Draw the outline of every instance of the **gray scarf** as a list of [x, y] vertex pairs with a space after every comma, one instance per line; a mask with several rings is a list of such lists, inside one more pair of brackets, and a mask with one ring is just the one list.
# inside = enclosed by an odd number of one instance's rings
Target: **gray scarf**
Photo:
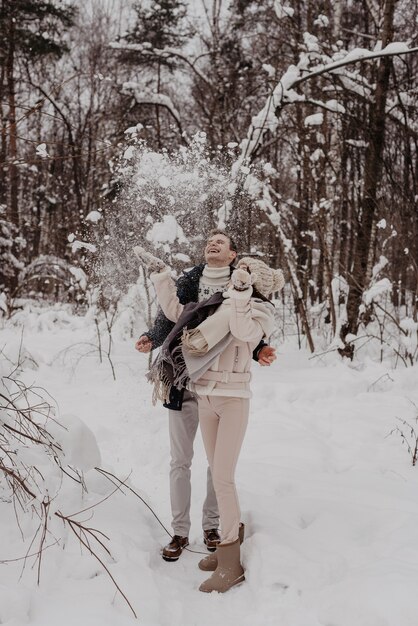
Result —
[[[159, 399], [164, 403], [169, 402], [171, 388], [181, 389], [187, 387], [190, 377], [186, 364], [181, 341], [184, 329], [195, 329], [199, 324], [216, 311], [223, 301], [222, 292], [217, 292], [206, 301], [199, 303], [189, 303], [185, 305], [182, 313], [177, 322], [163, 343], [159, 353], [147, 374], [147, 380], [153, 384], [154, 388], [152, 400], [154, 405]], [[218, 351], [211, 359], [206, 371], [219, 353]]]

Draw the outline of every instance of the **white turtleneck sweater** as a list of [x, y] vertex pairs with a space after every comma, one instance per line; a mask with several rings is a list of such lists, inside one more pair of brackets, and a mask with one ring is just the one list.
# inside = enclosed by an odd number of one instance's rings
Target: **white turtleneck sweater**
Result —
[[224, 290], [230, 279], [230, 266], [216, 268], [212, 268], [205, 264], [202, 275], [199, 281], [199, 293], [198, 298], [199, 302], [203, 301], [211, 297], [215, 293]]

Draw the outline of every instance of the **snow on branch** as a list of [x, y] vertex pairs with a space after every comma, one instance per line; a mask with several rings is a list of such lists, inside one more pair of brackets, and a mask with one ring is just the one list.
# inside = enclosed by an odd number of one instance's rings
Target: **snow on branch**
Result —
[[[372, 101], [373, 85], [368, 82], [365, 77], [357, 73], [345, 71], [343, 72], [338, 72], [338, 78], [344, 89], [356, 95], [356, 97], [370, 104]], [[408, 104], [412, 104], [413, 100], [409, 97], [407, 93], [402, 93], [397, 96], [396, 101], [388, 97], [386, 105], [386, 114], [391, 121], [402, 126], [407, 126], [409, 134], [413, 134], [414, 138], [418, 138], [418, 128], [415, 127], [410, 120], [406, 121], [403, 112], [398, 108]], [[307, 98], [304, 102], [308, 103], [312, 103], [324, 108], [322, 103]], [[335, 71], [333, 75], [337, 75]]]
[[292, 17], [294, 14], [294, 9], [287, 6], [283, 6], [283, 3], [279, 0], [275, 0], [274, 3], [274, 8], [277, 18], [280, 20], [287, 17]]
[[308, 69], [306, 55], [302, 55], [301, 59], [297, 65], [290, 65], [266, 101], [264, 106], [257, 115], [253, 117], [252, 122], [247, 133], [247, 137], [241, 142], [241, 152], [232, 169], [232, 178], [237, 178], [243, 166], [251, 162], [267, 131], [273, 133], [277, 130], [279, 114], [284, 106], [293, 102], [304, 101], [304, 96], [296, 92], [295, 88], [305, 82], [326, 73], [341, 73], [337, 71], [350, 64], [382, 57], [400, 55], [418, 52], [418, 47], [410, 48], [404, 42], [394, 42], [387, 45], [384, 49], [377, 51], [370, 51], [366, 49], [358, 48], [349, 51], [343, 58], [315, 66], [314, 69]]
[[180, 115], [169, 96], [159, 93], [154, 93], [143, 91], [143, 88], [137, 83], [132, 81], [123, 83], [123, 92], [132, 95], [138, 104], [145, 104], [162, 106], [168, 109], [171, 114], [178, 124], [180, 124]]
[[313, 77], [318, 76], [324, 73], [330, 73], [349, 64], [361, 61], [388, 56], [393, 56], [406, 54], [416, 52], [418, 52], [418, 47], [413, 48], [409, 48], [407, 44], [403, 42], [392, 42], [385, 47], [384, 49], [376, 51], [369, 51], [368, 49], [358, 48], [349, 51], [343, 58], [328, 64], [319, 65], [307, 75], [303, 76], [296, 80], [293, 86], [296, 86]]

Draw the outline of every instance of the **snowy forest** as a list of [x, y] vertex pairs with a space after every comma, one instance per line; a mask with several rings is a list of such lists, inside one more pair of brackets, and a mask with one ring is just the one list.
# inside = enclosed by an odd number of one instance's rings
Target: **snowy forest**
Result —
[[409, 364], [416, 362], [417, 282], [417, 167], [416, 36], [418, 9], [413, 2], [294, 2], [292, 6], [277, 2], [186, 3], [169, 0], [149, 3], [99, 2], [80, 3], [10, 2], [2, 3], [1, 110], [1, 292], [3, 314], [10, 317], [23, 296], [85, 304], [93, 287], [106, 294], [106, 306], [114, 307], [136, 278], [129, 264], [129, 250], [135, 242], [147, 242], [164, 250], [179, 271], [200, 259], [204, 231], [221, 224], [234, 234], [241, 253], [260, 254], [284, 269], [288, 278], [285, 322], [298, 330], [311, 351], [325, 347], [316, 334], [325, 335], [327, 346], [336, 338], [349, 358], [364, 336], [382, 337], [381, 326], [389, 333], [392, 352]]
[[[220, 624], [247, 626], [416, 626], [418, 479], [418, 59], [418, 3], [411, 0], [0, 0], [0, 623], [10, 626], [59, 624], [177, 626]], [[259, 258], [284, 272], [285, 288], [272, 296], [276, 326], [269, 340], [279, 357], [268, 369], [254, 365], [253, 413], [237, 476], [249, 537], [242, 546], [248, 571], [246, 585], [223, 598], [197, 598], [198, 574], [193, 553], [203, 550], [197, 531], [180, 566], [165, 565], [157, 552], [169, 534], [168, 440], [165, 408], [153, 406], [145, 375], [152, 358], [134, 351], [135, 340], [152, 326], [159, 306], [147, 272], [131, 252], [138, 244], [167, 263], [176, 277], [202, 261], [207, 235], [217, 227], [234, 238], [240, 256]], [[193, 472], [192, 520], [199, 519], [207, 463], [201, 442], [197, 441]]]

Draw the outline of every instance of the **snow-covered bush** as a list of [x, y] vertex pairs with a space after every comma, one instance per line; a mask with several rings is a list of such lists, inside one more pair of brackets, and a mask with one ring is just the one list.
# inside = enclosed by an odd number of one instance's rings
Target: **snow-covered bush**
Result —
[[[75, 414], [60, 414], [47, 390], [30, 383], [38, 366], [36, 359], [24, 346], [22, 339], [6, 333], [6, 342], [0, 350], [0, 516], [5, 537], [2, 546], [2, 564], [20, 562], [31, 565], [39, 584], [44, 572], [47, 580], [56, 566], [58, 555], [67, 549], [70, 563], [74, 552], [73, 541], [76, 540], [77, 553], [96, 560], [95, 575], [103, 571], [107, 573], [111, 582], [135, 615], [133, 608], [110, 569], [115, 560], [109, 549], [110, 539], [92, 521], [96, 508], [118, 492], [126, 484], [110, 471], [101, 467], [101, 456], [94, 432]], [[50, 560], [54, 547], [58, 553]], [[2, 605], [1, 621], [5, 618]]]
[[418, 322], [413, 320], [411, 317], [406, 317], [400, 321], [400, 328], [402, 332], [401, 336], [400, 334], [401, 346], [404, 352], [405, 359], [409, 361], [411, 365], [418, 361]]
[[[356, 350], [359, 358], [368, 358], [381, 361], [388, 361], [394, 366], [402, 362], [405, 366], [416, 364], [418, 356], [417, 342], [418, 336], [418, 323], [408, 316], [402, 317], [403, 311], [396, 308], [393, 299], [393, 284], [384, 274], [389, 264], [388, 258], [381, 256], [372, 270], [370, 282], [367, 289], [363, 292], [362, 303], [359, 310], [360, 314], [360, 322], [357, 335], [346, 335], [346, 345]], [[346, 301], [348, 288], [345, 284], [343, 291], [343, 306], [338, 306], [338, 329], [346, 321]], [[339, 341], [337, 334], [334, 342], [338, 347]], [[337, 303], [336, 293], [333, 301]], [[340, 346], [340, 350], [344, 349]]]
[[70, 298], [80, 300], [87, 288], [87, 277], [84, 271], [80, 268], [72, 265], [64, 259], [51, 255], [41, 255], [33, 260], [31, 263], [23, 268], [19, 275], [19, 295], [37, 294], [41, 293], [61, 300]]
[[86, 425], [75, 416], [64, 416], [58, 420], [55, 407], [51, 403], [45, 390], [25, 383], [24, 369], [37, 367], [37, 363], [20, 343], [2, 349], [0, 363], [0, 490], [3, 506], [9, 505], [14, 507], [18, 523], [17, 532], [22, 533], [22, 540], [33, 548], [38, 566], [38, 580], [40, 575], [40, 565], [43, 551], [52, 534], [57, 545], [63, 540], [63, 524], [71, 524], [72, 511], [67, 511], [69, 502], [78, 507], [81, 505], [84, 492], [84, 473], [100, 464], [100, 454], [94, 435]]

